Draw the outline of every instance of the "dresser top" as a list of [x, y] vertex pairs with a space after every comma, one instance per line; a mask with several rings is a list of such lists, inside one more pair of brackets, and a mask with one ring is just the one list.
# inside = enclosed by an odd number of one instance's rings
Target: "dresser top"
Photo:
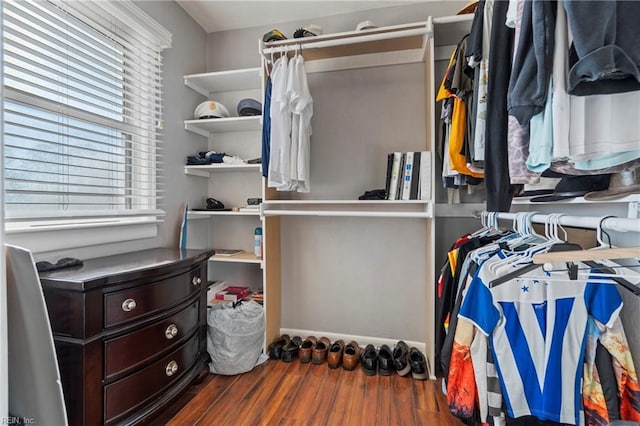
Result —
[[83, 265], [54, 271], [40, 273], [40, 279], [44, 288], [56, 288], [79, 291], [84, 291], [131, 280], [152, 278], [156, 275], [161, 275], [188, 268], [192, 265], [205, 260], [212, 255], [213, 251], [209, 250], [184, 250], [165, 248], [156, 248], [84, 260]]

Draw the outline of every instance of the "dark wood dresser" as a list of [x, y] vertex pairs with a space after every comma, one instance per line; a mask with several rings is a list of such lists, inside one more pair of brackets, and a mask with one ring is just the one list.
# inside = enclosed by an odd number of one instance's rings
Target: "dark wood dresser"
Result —
[[40, 274], [54, 337], [68, 417], [70, 425], [131, 424], [148, 423], [192, 383], [207, 373], [209, 358], [206, 348], [206, 302], [207, 260], [212, 252], [196, 250], [152, 249], [142, 251], [86, 260], [83, 266]]

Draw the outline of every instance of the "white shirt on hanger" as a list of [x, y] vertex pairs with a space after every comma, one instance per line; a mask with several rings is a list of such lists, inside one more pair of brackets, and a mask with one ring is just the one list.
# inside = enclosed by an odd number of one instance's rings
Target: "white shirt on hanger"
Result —
[[287, 97], [289, 101], [289, 107], [292, 113], [291, 140], [290, 160], [291, 162], [290, 176], [292, 183], [292, 189], [305, 193], [310, 191], [309, 176], [311, 121], [313, 113], [313, 100], [309, 91], [308, 84], [304, 67], [304, 58], [300, 55], [296, 55], [290, 62], [287, 89]]
[[271, 74], [272, 84], [271, 107], [270, 111], [271, 127], [271, 147], [269, 159], [268, 186], [279, 189], [288, 187], [289, 183], [290, 169], [290, 157], [291, 139], [290, 135], [291, 127], [291, 114], [286, 95], [289, 61], [286, 55], [283, 55], [275, 61]]

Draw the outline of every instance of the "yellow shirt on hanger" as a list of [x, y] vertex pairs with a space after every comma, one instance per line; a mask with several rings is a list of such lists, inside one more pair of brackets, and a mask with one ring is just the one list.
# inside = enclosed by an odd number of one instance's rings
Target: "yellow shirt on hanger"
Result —
[[453, 62], [455, 57], [455, 50], [451, 56], [444, 76], [437, 94], [436, 101], [441, 101], [447, 98], [453, 98], [453, 106], [451, 128], [449, 140], [449, 151], [448, 156], [452, 169], [462, 174], [478, 178], [484, 178], [484, 174], [471, 171], [467, 166], [466, 157], [460, 153], [463, 147], [466, 128], [466, 105], [464, 101], [445, 88], [445, 83], [446, 77]]

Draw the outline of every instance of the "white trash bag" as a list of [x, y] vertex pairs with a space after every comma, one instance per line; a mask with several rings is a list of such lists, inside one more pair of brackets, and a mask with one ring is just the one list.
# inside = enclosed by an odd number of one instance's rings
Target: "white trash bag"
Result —
[[226, 375], [240, 374], [249, 371], [257, 364], [262, 351], [265, 326], [265, 316], [263, 306], [253, 301], [239, 303], [234, 309], [233, 304], [217, 304], [209, 308], [207, 318], [207, 349], [211, 358], [210, 369], [211, 373]]

